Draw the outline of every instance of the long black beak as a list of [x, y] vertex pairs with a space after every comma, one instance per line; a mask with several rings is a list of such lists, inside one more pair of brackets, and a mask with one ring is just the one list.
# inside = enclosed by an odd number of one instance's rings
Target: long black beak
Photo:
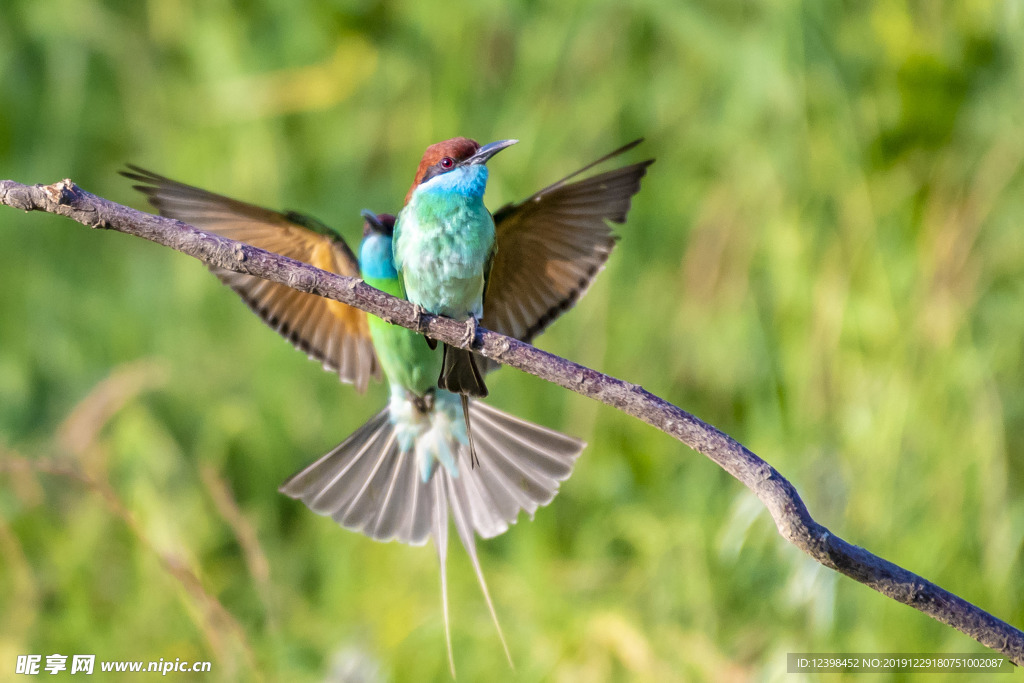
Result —
[[393, 231], [394, 219], [392, 216], [384, 214], [378, 215], [367, 209], [361, 210], [361, 215], [364, 219], [366, 223], [364, 230], [364, 237], [366, 234], [366, 228], [383, 235], [392, 235]]
[[500, 151], [518, 142], [519, 140], [511, 139], [494, 142], [481, 146], [475, 154], [468, 158], [463, 163], [464, 165], [479, 164], [484, 164], [492, 157]]
[[359, 213], [364, 219], [366, 221], [379, 230], [383, 228], [382, 224], [375, 213], [368, 209], [364, 209]]

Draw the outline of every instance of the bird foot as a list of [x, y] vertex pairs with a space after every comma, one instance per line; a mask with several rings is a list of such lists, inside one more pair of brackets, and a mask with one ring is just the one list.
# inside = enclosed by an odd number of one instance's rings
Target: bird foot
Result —
[[422, 334], [424, 339], [431, 350], [437, 349], [437, 340], [431, 338], [427, 336], [426, 337], [427, 325], [422, 318], [429, 313], [425, 308], [418, 304], [414, 303], [416, 331]]
[[426, 309], [421, 305], [414, 303], [415, 319], [417, 331], [422, 332], [426, 332], [426, 326], [423, 320], [423, 318], [427, 313]]
[[467, 347], [471, 348], [475, 343], [478, 327], [478, 320], [475, 315], [471, 315], [466, 322], [466, 330], [463, 339], [463, 344]]

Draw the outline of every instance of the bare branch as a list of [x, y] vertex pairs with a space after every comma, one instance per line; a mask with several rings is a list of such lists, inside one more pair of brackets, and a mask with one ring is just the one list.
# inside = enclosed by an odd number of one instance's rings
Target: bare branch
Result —
[[[795, 489], [778, 471], [729, 436], [635, 384], [619, 380], [480, 327], [473, 348], [485, 356], [601, 402], [652, 425], [709, 458], [754, 492], [768, 509], [781, 535], [821, 564], [842, 573], [965, 634], [1020, 665], [1024, 664], [1024, 633], [970, 603], [915, 574], [837, 537], [811, 517]], [[26, 186], [9, 180], [0, 182], [0, 203], [27, 211], [37, 210], [63, 215], [90, 227], [112, 229], [154, 241], [216, 266], [282, 283], [295, 289], [338, 300], [451, 345], [465, 348], [467, 325], [441, 316], [418, 315], [414, 305], [379, 291], [356, 279], [335, 275], [291, 259], [201, 231], [179, 221], [143, 213], [84, 192], [68, 179], [49, 186]]]

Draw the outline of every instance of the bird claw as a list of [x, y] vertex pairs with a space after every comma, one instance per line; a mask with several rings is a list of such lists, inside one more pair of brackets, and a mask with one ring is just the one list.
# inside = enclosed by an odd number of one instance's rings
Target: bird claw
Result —
[[471, 349], [475, 342], [478, 328], [478, 321], [475, 315], [471, 315], [466, 322], [466, 330], [463, 339], [463, 344], [467, 347]]
[[415, 317], [416, 331], [423, 335], [424, 339], [431, 350], [437, 349], [437, 340], [431, 338], [426, 335], [427, 329], [427, 325], [422, 318], [429, 313], [423, 306], [413, 302]]
[[427, 313], [426, 309], [422, 306], [418, 304], [414, 303], [415, 319], [418, 332], [425, 332], [425, 325], [423, 321], [423, 317]]

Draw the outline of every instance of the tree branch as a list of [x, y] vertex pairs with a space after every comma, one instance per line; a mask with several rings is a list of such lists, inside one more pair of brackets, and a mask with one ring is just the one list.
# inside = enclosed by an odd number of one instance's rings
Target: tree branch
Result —
[[[795, 488], [778, 471], [729, 436], [635, 384], [617, 379], [480, 327], [474, 349], [485, 356], [601, 402], [648, 423], [712, 460], [755, 493], [770, 513], [781, 535], [821, 564], [842, 573], [965, 634], [1020, 665], [1024, 665], [1024, 633], [970, 603], [915, 574], [837, 537], [811, 517]], [[63, 215], [90, 227], [110, 229], [145, 238], [194, 257], [207, 264], [285, 284], [292, 288], [340, 301], [446, 343], [465, 348], [466, 324], [443, 317], [418, 314], [413, 305], [365, 285], [361, 280], [336, 275], [273, 253], [198, 230], [179, 221], [143, 213], [85, 192], [68, 179], [52, 185], [27, 186], [8, 180], [0, 181], [0, 204], [28, 211], [36, 210]]]

